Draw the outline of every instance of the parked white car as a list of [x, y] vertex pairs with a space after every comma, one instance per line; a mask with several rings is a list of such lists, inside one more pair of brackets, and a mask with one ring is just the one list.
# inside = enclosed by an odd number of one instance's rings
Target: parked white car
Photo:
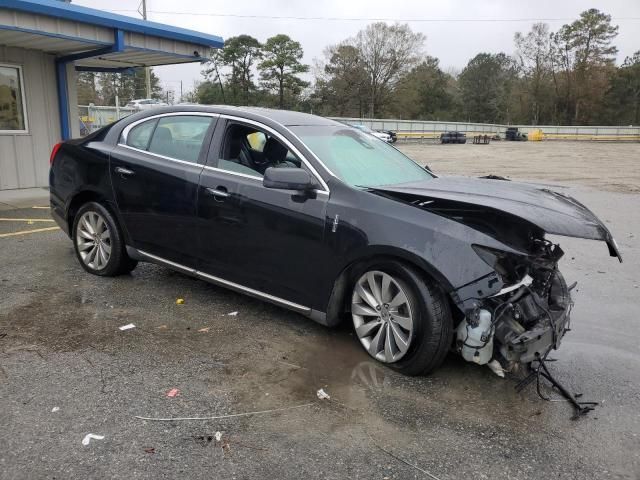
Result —
[[168, 106], [168, 103], [161, 102], [155, 99], [138, 99], [130, 101], [125, 107], [134, 108], [140, 110], [147, 110], [158, 107], [164, 106]]
[[353, 127], [382, 140], [388, 143], [392, 143], [392, 138], [389, 134], [381, 132], [376, 131], [364, 125], [358, 124], [351, 124]]

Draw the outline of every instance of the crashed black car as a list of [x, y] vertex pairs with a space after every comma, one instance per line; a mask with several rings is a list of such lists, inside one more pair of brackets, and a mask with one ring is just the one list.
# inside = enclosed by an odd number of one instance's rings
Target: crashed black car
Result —
[[372, 357], [410, 376], [437, 369], [452, 347], [478, 365], [497, 361], [502, 367], [532, 361], [558, 346], [567, 328], [572, 301], [569, 288], [556, 265], [564, 252], [546, 238], [547, 233], [605, 241], [611, 255], [621, 257], [607, 227], [579, 201], [544, 187], [497, 180], [436, 177], [387, 144], [341, 123], [302, 113], [252, 108], [181, 106], [141, 112], [121, 120], [82, 139], [57, 144], [51, 156], [50, 184], [52, 215], [72, 239], [79, 265], [92, 274], [110, 276], [131, 272], [139, 261], [153, 262], [288, 308], [330, 327], [348, 317], [361, 344]]

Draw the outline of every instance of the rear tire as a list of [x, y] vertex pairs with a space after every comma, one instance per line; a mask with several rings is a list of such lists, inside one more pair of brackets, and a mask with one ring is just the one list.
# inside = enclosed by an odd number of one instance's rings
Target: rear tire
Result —
[[87, 272], [100, 276], [115, 276], [131, 272], [137, 265], [137, 261], [131, 259], [127, 254], [121, 231], [117, 222], [108, 209], [98, 202], [88, 202], [80, 207], [74, 219], [72, 231], [72, 237], [76, 256], [81, 265]]
[[352, 288], [351, 313], [356, 335], [365, 349], [373, 358], [406, 375], [412, 376], [430, 373], [442, 364], [451, 346], [453, 337], [453, 321], [446, 296], [439, 286], [414, 268], [397, 261], [389, 260], [370, 264], [358, 272], [356, 281]]

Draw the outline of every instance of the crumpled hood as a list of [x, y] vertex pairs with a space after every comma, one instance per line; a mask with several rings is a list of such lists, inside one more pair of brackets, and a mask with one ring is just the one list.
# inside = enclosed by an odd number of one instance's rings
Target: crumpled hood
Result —
[[511, 214], [524, 220], [551, 234], [604, 241], [608, 245], [611, 256], [617, 256], [622, 263], [622, 258], [615, 241], [607, 227], [585, 206], [571, 197], [551, 190], [546, 187], [509, 181], [491, 180], [462, 177], [438, 177], [430, 180], [387, 186], [376, 187], [372, 189], [384, 192], [391, 192], [421, 196], [427, 199], [438, 199], [485, 207]]

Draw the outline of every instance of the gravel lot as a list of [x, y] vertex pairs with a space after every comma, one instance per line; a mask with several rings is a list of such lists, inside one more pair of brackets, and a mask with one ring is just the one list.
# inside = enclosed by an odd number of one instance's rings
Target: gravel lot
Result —
[[470, 143], [463, 145], [451, 144], [443, 145], [432, 143], [398, 143], [399, 148], [411, 157], [422, 164], [428, 164], [435, 172], [459, 175], [476, 176], [492, 174], [507, 176], [516, 179], [532, 179], [545, 182], [559, 182], [571, 185], [589, 186], [600, 190], [627, 193], [640, 193], [640, 143], [588, 142], [584, 141], [574, 142], [510, 142], [502, 141], [484, 145], [474, 145]]
[[[131, 275], [107, 280], [86, 274], [76, 262], [69, 239], [57, 230], [7, 237], [2, 234], [52, 226], [48, 224], [0, 221], [0, 479], [69, 478], [225, 478], [260, 479], [343, 478], [628, 479], [640, 479], [640, 327], [638, 322], [640, 245], [640, 144], [499, 143], [486, 146], [410, 144], [399, 147], [438, 172], [474, 175], [493, 173], [530, 181], [550, 182], [589, 205], [613, 230], [626, 261], [622, 265], [608, 256], [605, 244], [561, 237], [566, 255], [560, 265], [568, 282], [578, 281], [572, 327], [550, 368], [569, 388], [603, 404], [585, 418], [572, 422], [568, 403], [540, 401], [533, 385], [520, 394], [514, 391], [515, 379], [499, 379], [488, 370], [450, 356], [443, 367], [430, 377], [406, 378], [368, 360], [347, 325], [331, 331], [298, 315], [154, 265], [140, 265]], [[156, 422], [134, 418], [216, 416], [283, 408], [277, 412], [204, 421]], [[29, 208], [0, 212], [3, 218], [47, 219], [47, 210]], [[105, 436], [84, 446], [81, 441], [89, 433]], [[331, 400], [317, 400], [319, 387], [331, 394]], [[118, 326], [135, 323], [133, 330], [119, 331]], [[174, 398], [165, 395], [174, 387], [181, 392]]]

